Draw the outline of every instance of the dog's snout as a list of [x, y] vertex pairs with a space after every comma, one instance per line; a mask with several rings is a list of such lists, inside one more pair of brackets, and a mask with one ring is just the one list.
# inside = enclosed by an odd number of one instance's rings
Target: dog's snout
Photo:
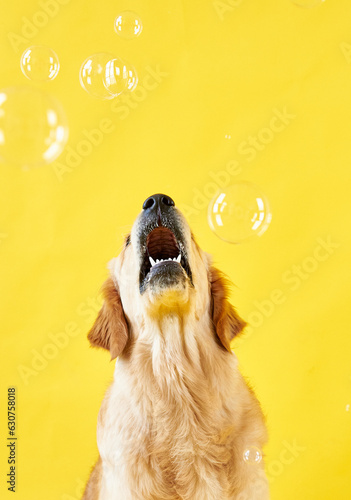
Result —
[[156, 194], [149, 197], [144, 201], [143, 205], [143, 209], [145, 210], [152, 209], [156, 209], [157, 211], [158, 207], [161, 210], [166, 207], [173, 206], [175, 205], [173, 199], [168, 196], [164, 194]]

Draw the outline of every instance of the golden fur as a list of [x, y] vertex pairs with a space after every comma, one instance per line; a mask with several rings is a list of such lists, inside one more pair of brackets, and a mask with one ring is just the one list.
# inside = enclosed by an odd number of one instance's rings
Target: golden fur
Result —
[[112, 359], [117, 357], [114, 380], [105, 397], [98, 418], [97, 440], [100, 456], [87, 484], [82, 500], [269, 500], [268, 487], [262, 464], [248, 464], [243, 459], [244, 451], [253, 446], [262, 449], [266, 439], [266, 431], [259, 403], [239, 372], [236, 358], [230, 347], [230, 342], [246, 325], [227, 300], [227, 284], [221, 273], [212, 266], [208, 255], [199, 248], [184, 221], [183, 225], [187, 235], [194, 287], [177, 287], [157, 293], [148, 292], [141, 295], [138, 288], [137, 239], [133, 228], [130, 243], [111, 264], [111, 274], [104, 286], [104, 304], [88, 336], [92, 345], [108, 349]]

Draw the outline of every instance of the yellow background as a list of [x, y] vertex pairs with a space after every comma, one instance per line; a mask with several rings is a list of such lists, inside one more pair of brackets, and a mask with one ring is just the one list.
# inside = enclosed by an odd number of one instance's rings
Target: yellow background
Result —
[[[26, 20], [34, 20], [45, 3], [25, 1], [1, 3], [1, 86], [25, 85], [46, 90], [62, 101], [70, 124], [69, 148], [81, 150], [85, 130], [97, 129], [105, 118], [113, 129], [74, 168], [70, 168], [66, 149], [54, 164], [26, 170], [7, 164], [0, 164], [1, 354], [0, 419], [0, 497], [22, 500], [77, 500], [97, 455], [95, 434], [97, 412], [114, 370], [107, 353], [90, 349], [85, 336], [96, 313], [99, 288], [105, 278], [107, 261], [118, 253], [124, 238], [147, 196], [160, 191], [169, 195], [184, 209], [200, 245], [214, 256], [215, 263], [236, 283], [232, 299], [243, 317], [255, 324], [234, 346], [243, 372], [253, 385], [267, 416], [270, 440], [265, 452], [273, 500], [349, 500], [351, 484], [351, 381], [350, 298], [348, 293], [350, 245], [349, 187], [351, 156], [351, 5], [349, 0], [328, 1], [313, 9], [299, 8], [288, 0], [211, 0], [95, 1], [73, 0], [58, 5], [58, 13], [16, 45], [11, 32], [21, 36]], [[230, 183], [245, 179], [260, 186], [270, 200], [273, 216], [271, 226], [261, 238], [237, 246], [219, 240], [207, 226], [206, 209], [215, 176], [234, 160], [240, 164], [240, 174], [230, 176]], [[93, 99], [80, 86], [78, 76], [81, 63], [91, 54], [101, 51], [109, 52], [133, 62], [140, 76], [139, 91], [128, 103]], [[56, 81], [39, 85], [29, 81], [20, 73], [20, 54], [33, 43], [51, 46], [60, 57], [61, 69]], [[6, 397], [8, 385], [16, 385], [18, 402], [17, 491], [15, 496], [6, 491]], [[249, 160], [241, 148], [250, 136], [263, 138], [276, 110], [292, 115], [289, 124]], [[46, 352], [53, 336], [70, 329], [75, 334], [41, 369], [24, 381], [19, 372], [20, 365], [32, 368], [34, 352]], [[116, 15], [125, 9], [137, 11], [145, 26], [140, 38], [130, 41], [119, 38], [112, 28]], [[330, 244], [329, 253], [318, 248], [321, 240]], [[155, 79], [147, 76], [151, 70], [163, 74]], [[280, 304], [272, 304], [272, 295], [280, 295]]]

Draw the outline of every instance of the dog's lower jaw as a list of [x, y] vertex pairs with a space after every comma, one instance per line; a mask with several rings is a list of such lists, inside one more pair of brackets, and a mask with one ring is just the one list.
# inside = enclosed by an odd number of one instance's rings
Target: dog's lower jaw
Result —
[[165, 287], [160, 284], [155, 284], [148, 289], [143, 296], [143, 300], [145, 300], [147, 312], [150, 317], [158, 317], [170, 314], [176, 314], [181, 316], [187, 313], [191, 306], [191, 289], [186, 281], [181, 281], [171, 286]]

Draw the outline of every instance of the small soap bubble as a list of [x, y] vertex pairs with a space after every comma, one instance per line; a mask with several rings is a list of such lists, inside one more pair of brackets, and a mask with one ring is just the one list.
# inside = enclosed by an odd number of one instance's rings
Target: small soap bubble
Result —
[[115, 97], [122, 93], [123, 91], [128, 90], [129, 78], [129, 74], [127, 66], [121, 59], [117, 58], [113, 58], [106, 63], [105, 69], [105, 73], [103, 83], [108, 92]]
[[345, 409], [348, 413], [350, 410], [350, 404], [347, 404], [345, 408]]
[[58, 57], [54, 50], [45, 46], [31, 46], [24, 51], [21, 57], [20, 64], [23, 74], [29, 79], [35, 82], [49, 81], [55, 79], [58, 74], [60, 67], [60, 65]]
[[132, 92], [136, 87], [138, 83], [138, 76], [136, 71], [134, 67], [128, 63], [127, 64], [127, 72], [128, 78], [127, 87], [127, 91]]
[[114, 28], [117, 34], [121, 37], [126, 39], [130, 39], [138, 37], [141, 33], [143, 28], [142, 22], [138, 15], [134, 12], [130, 11], [126, 11], [119, 14], [116, 18], [114, 24]]
[[219, 238], [230, 243], [240, 243], [254, 236], [261, 236], [268, 228], [272, 218], [268, 201], [266, 197], [260, 188], [249, 182], [241, 181], [221, 189], [209, 204], [208, 211], [208, 222], [210, 227]]
[[226, 134], [225, 137], [225, 139], [230, 140], [231, 139], [231, 135], [230, 134]]
[[0, 160], [15, 164], [25, 169], [50, 163], [60, 155], [68, 139], [68, 122], [61, 103], [51, 96], [39, 90], [25, 87], [11, 87], [0, 90]]
[[262, 454], [261, 450], [257, 447], [253, 446], [246, 448], [243, 454], [243, 458], [245, 462], [246, 463], [252, 465], [260, 463], [262, 459]]
[[294, 4], [300, 7], [307, 8], [311, 8], [316, 7], [322, 4], [326, 0], [291, 0]]

